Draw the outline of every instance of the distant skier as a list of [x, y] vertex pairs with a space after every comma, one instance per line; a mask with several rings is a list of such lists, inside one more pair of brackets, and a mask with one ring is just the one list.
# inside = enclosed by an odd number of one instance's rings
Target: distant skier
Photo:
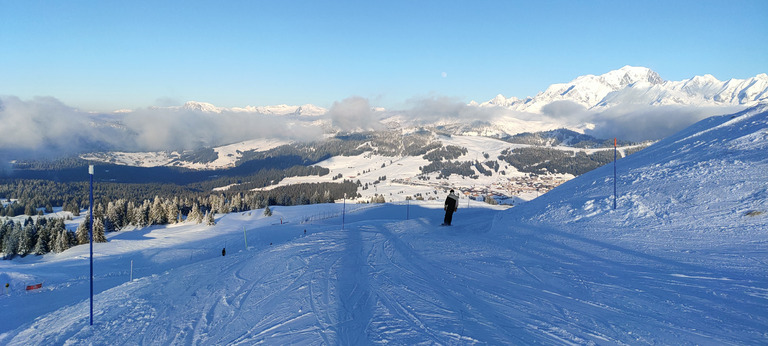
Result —
[[451, 189], [450, 192], [445, 201], [444, 207], [445, 213], [444, 222], [442, 225], [446, 226], [450, 226], [452, 221], [452, 216], [454, 212], [458, 210], [458, 199], [459, 197], [455, 194], [453, 189]]

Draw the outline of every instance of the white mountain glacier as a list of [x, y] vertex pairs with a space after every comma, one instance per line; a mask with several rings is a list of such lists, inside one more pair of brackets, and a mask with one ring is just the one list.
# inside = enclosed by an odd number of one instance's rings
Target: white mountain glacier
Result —
[[732, 79], [725, 81], [720, 81], [711, 75], [698, 76], [680, 81], [665, 81], [656, 72], [644, 67], [625, 66], [619, 69], [598, 76], [592, 75], [581, 76], [567, 83], [554, 84], [535, 96], [524, 99], [513, 97], [509, 98], [499, 95], [479, 106], [497, 106], [530, 113], [541, 113], [544, 107], [556, 101], [569, 101], [582, 106], [586, 109], [593, 109], [597, 110], [623, 104], [649, 105], [653, 106], [668, 105], [722, 106], [751, 105], [762, 99], [768, 98], [768, 76], [764, 73], [748, 79]]
[[204, 112], [215, 113], [221, 113], [225, 108], [217, 107], [210, 103], [201, 102], [193, 101], [189, 101], [179, 108], [186, 110], [200, 111]]

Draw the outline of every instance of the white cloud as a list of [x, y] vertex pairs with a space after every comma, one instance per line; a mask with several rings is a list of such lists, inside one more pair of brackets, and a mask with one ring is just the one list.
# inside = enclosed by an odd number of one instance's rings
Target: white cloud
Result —
[[90, 136], [86, 133], [90, 119], [88, 114], [67, 106], [52, 97], [38, 97], [30, 101], [23, 101], [16, 97], [2, 97], [0, 103], [0, 150], [22, 150], [33, 151], [42, 156], [47, 154], [51, 151], [76, 152], [78, 144], [91, 140]]
[[330, 118], [334, 127], [338, 129], [346, 131], [363, 130], [378, 130], [383, 128], [380, 119], [382, 113], [374, 110], [367, 99], [355, 96], [334, 103], [326, 115]]
[[218, 146], [255, 138], [275, 138], [301, 141], [321, 138], [322, 130], [310, 123], [299, 121], [294, 118], [241, 112], [224, 112], [216, 114], [178, 108], [149, 108], [114, 114], [90, 114], [70, 107], [51, 97], [37, 98], [27, 101], [12, 97], [0, 97], [0, 149], [7, 158], [11, 152], [24, 152], [24, 158], [41, 157], [60, 157], [84, 152], [105, 150], [150, 151], [196, 149], [202, 146]]
[[[301, 141], [321, 139], [323, 131], [315, 122], [318, 118], [267, 115], [257, 113], [224, 111], [219, 114], [181, 108], [149, 108], [114, 114], [92, 114], [70, 107], [52, 97], [40, 97], [26, 101], [12, 96], [0, 97], [0, 160], [12, 158], [53, 158], [85, 152], [108, 150], [135, 151], [153, 151], [195, 149], [204, 146], [219, 146], [256, 138], [274, 138]], [[468, 105], [455, 98], [443, 97], [428, 97], [408, 100], [409, 108], [401, 111], [375, 111], [367, 98], [351, 97], [334, 103], [323, 119], [330, 120], [336, 129], [347, 131], [384, 129], [381, 119], [396, 114], [411, 125], [431, 124], [441, 121], [467, 124], [478, 121], [506, 121], [535, 122], [553, 124], [557, 123], [576, 127], [589, 123], [594, 125], [587, 133], [599, 138], [616, 137], [631, 141], [654, 140], [664, 138], [706, 117], [737, 112], [739, 107], [664, 106], [623, 105], [601, 110], [590, 110], [570, 101], [555, 102], [542, 108], [542, 114], [520, 113], [501, 107], [481, 107]]]
[[594, 128], [586, 133], [599, 138], [611, 138], [616, 137], [632, 141], [657, 140], [667, 137], [703, 119], [716, 115], [733, 113], [739, 111], [743, 107], [733, 107], [669, 106], [643, 106], [633, 105], [623, 106], [619, 105], [600, 112], [589, 113], [588, 121], [594, 124]]

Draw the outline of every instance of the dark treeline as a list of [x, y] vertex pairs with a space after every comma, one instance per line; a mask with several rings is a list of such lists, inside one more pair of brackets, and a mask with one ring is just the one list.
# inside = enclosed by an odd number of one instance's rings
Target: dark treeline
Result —
[[[608, 148], [613, 147], [614, 143], [613, 139], [599, 139], [591, 136], [566, 129], [555, 130], [531, 133], [531, 132], [520, 133], [515, 135], [502, 138], [506, 142], [518, 144], [525, 144], [539, 146], [570, 146], [578, 148]], [[618, 144], [622, 146], [633, 145], [634, 143], [629, 141], [619, 140]]]
[[[329, 173], [328, 169], [317, 166], [295, 166], [285, 170], [271, 169], [265, 169], [246, 176], [236, 177], [214, 177], [207, 181], [184, 185], [163, 183], [120, 183], [95, 179], [94, 195], [107, 200], [120, 199], [137, 202], [156, 196], [165, 197], [197, 198], [210, 194], [216, 187], [229, 186], [229, 193], [242, 192], [271, 185], [278, 182], [287, 177], [304, 176], [322, 176]], [[17, 203], [9, 204], [0, 210], [0, 216], [14, 216], [23, 214], [32, 215], [37, 214], [36, 209], [44, 208], [49, 211], [53, 207], [64, 207], [65, 211], [74, 211], [88, 207], [88, 183], [81, 171], [81, 182], [61, 182], [49, 180], [33, 179], [18, 179], [10, 178], [0, 179], [0, 198], [11, 199], [17, 199]]]
[[241, 161], [262, 160], [274, 157], [296, 157], [301, 159], [304, 164], [313, 164], [335, 156], [356, 156], [366, 152], [386, 156], [421, 156], [432, 150], [442, 147], [441, 143], [433, 138], [431, 132], [422, 130], [405, 135], [400, 131], [385, 131], [339, 134], [332, 138], [322, 141], [306, 143], [296, 143], [285, 145], [266, 151], [254, 151], [244, 152]]
[[579, 152], [565, 151], [543, 147], [525, 147], [509, 150], [504, 150], [498, 158], [517, 168], [519, 171], [524, 172], [540, 174], [545, 173], [567, 173], [576, 176], [583, 174], [596, 168], [612, 162], [614, 158], [614, 154], [613, 150], [609, 150], [597, 151], [591, 154], [580, 151]]
[[76, 232], [68, 231], [65, 227], [64, 219], [53, 219], [39, 218], [34, 221], [31, 217], [22, 222], [16, 222], [9, 220], [0, 225], [0, 250], [4, 255], [4, 259], [9, 259], [17, 255], [24, 256], [28, 254], [32, 254], [41, 255], [50, 252], [61, 252], [77, 244]]
[[466, 161], [461, 162], [459, 161], [432, 161], [428, 165], [420, 167], [421, 174], [428, 174], [434, 172], [439, 172], [437, 179], [447, 179], [450, 175], [455, 174], [476, 179], [478, 178], [477, 173], [471, 168], [475, 166], [472, 162]]
[[88, 165], [93, 164], [96, 168], [94, 179], [98, 181], [109, 182], [147, 184], [162, 183], [185, 185], [215, 181], [220, 178], [237, 178], [251, 175], [264, 170], [288, 170], [295, 167], [306, 167], [316, 163], [296, 155], [284, 155], [251, 160], [239, 163], [236, 167], [212, 171], [206, 170], [195, 170], [178, 167], [139, 167], [93, 162], [80, 159], [69, 159], [50, 162], [29, 161], [15, 164], [9, 175], [4, 178], [15, 178], [37, 180], [47, 180], [61, 182], [78, 182], [87, 179]]
[[[95, 241], [106, 241], [105, 232], [117, 231], [129, 226], [142, 227], [187, 222], [215, 224], [214, 214], [221, 213], [239, 212], [277, 205], [299, 205], [321, 203], [330, 203], [345, 197], [360, 197], [357, 193], [359, 183], [345, 181], [340, 183], [308, 183], [285, 186], [266, 191], [237, 192], [231, 189], [225, 192], [204, 194], [200, 193], [180, 194], [164, 197], [156, 196], [152, 199], [136, 200], [97, 194], [93, 209]], [[74, 245], [88, 243], [87, 237], [90, 220], [87, 216], [75, 232], [65, 229], [63, 221], [41, 217], [34, 220], [30, 217], [22, 224], [9, 219], [0, 228], [0, 250], [7, 259], [16, 255], [43, 254], [51, 251], [60, 252]], [[79, 215], [81, 207], [87, 203], [83, 201], [70, 201], [64, 203], [64, 209]], [[34, 186], [36, 182], [23, 182], [25, 186]], [[25, 203], [21, 200], [8, 205], [20, 205]], [[82, 185], [72, 190], [83, 189]]]
[[431, 162], [452, 160], [457, 158], [468, 153], [467, 148], [449, 145], [444, 147], [439, 147], [423, 155], [423, 158]]

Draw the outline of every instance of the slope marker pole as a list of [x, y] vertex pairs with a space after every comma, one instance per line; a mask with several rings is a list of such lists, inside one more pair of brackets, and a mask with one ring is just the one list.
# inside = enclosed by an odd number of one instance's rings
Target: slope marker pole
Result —
[[616, 164], [617, 158], [617, 140], [618, 139], [614, 138], [614, 197], [613, 210], [617, 209], [617, 168]]
[[244, 225], [243, 227], [244, 236], [245, 246], [246, 250], [248, 250], [247, 241], [246, 229]]

